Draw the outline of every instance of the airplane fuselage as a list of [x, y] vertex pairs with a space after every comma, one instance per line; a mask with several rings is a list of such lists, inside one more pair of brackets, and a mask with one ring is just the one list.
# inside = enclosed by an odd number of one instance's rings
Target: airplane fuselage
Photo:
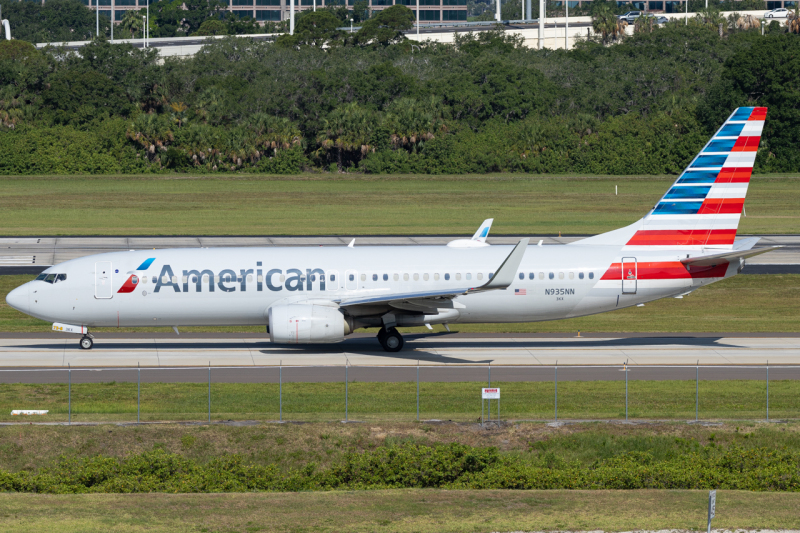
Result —
[[[32, 281], [17, 290], [27, 293], [27, 314], [47, 321], [98, 327], [266, 325], [270, 306], [302, 302], [338, 302], [345, 298], [419, 292], [432, 288], [478, 287], [487, 281], [513, 247], [507, 246], [461, 249], [442, 246], [365, 246], [355, 247], [229, 248], [151, 250], [109, 253], [68, 261], [46, 271], [66, 275], [66, 280], [54, 282]], [[623, 251], [617, 246], [528, 246], [512, 284], [503, 290], [457, 296], [435, 314], [397, 311], [398, 316], [407, 316], [397, 325], [420, 325], [427, 323], [527, 322], [560, 319], [609, 311], [683, 293], [736, 274], [739, 264], [687, 269], [680, 263], [681, 249]], [[388, 310], [382, 306], [363, 306], [352, 313], [361, 317], [380, 316]], [[139, 269], [152, 258], [146, 269]]]

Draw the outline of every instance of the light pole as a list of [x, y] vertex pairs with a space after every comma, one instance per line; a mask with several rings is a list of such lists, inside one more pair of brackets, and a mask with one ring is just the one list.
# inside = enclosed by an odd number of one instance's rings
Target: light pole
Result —
[[96, 14], [96, 36], [99, 37], [99, 0], [95, 0]]
[[501, 17], [501, 0], [496, 0], [496, 21], [500, 23]]
[[568, 50], [568, 8], [569, 0], [565, 0], [565, 16], [566, 14], [565, 21], [565, 50]]
[[146, 30], [146, 18], [147, 17], [143, 16], [143, 48], [147, 49]]
[[539, 0], [539, 6], [538, 29], [538, 46], [539, 50], [543, 49], [544, 37], [545, 10], [545, 0]]
[[290, 35], [293, 35], [294, 31], [295, 21], [294, 0], [290, 0]]
[[148, 46], [149, 44], [149, 6], [150, 0], [146, 0], [146, 23], [147, 21], [146, 28], [146, 38], [148, 42]]
[[416, 27], [417, 25], [416, 31], [418, 38], [419, 36], [420, 14], [419, 7], [419, 0], [417, 0], [416, 3]]
[[351, 16], [350, 21], [351, 29], [351, 33], [353, 33], [353, 22], [354, 20]]
[[532, 20], [532, 0], [526, 0], [526, 9], [528, 17], [526, 20]]

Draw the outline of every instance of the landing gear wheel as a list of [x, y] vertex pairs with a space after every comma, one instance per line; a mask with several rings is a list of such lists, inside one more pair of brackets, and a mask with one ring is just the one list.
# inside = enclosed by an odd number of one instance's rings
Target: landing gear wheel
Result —
[[92, 338], [88, 336], [83, 336], [85, 337], [82, 337], [79, 343], [80, 348], [86, 350], [90, 350], [93, 346], [93, 342]]
[[385, 351], [390, 352], [398, 352], [403, 348], [404, 342], [402, 335], [393, 327], [387, 330], [382, 328], [378, 335], [378, 339]]

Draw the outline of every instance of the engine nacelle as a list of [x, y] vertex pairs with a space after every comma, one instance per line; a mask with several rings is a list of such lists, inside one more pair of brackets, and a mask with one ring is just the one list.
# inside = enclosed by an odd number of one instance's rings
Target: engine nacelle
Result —
[[344, 315], [338, 308], [321, 305], [305, 304], [290, 304], [271, 307], [268, 312], [270, 340], [274, 343], [307, 344], [341, 342], [352, 330], [349, 323]]

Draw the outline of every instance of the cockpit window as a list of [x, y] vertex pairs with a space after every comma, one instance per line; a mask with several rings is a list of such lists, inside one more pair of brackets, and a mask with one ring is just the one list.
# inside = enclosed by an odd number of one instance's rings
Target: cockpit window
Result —
[[51, 284], [67, 280], [67, 274], [43, 273], [36, 277], [36, 281], [44, 281]]
[[57, 282], [66, 281], [67, 277], [67, 275], [65, 274], [57, 274], [56, 281]]
[[49, 274], [45, 277], [44, 281], [51, 284], [54, 283], [56, 276], [56, 274]]
[[45, 273], [41, 273], [35, 280], [37, 281], [46, 279], [47, 274]]

